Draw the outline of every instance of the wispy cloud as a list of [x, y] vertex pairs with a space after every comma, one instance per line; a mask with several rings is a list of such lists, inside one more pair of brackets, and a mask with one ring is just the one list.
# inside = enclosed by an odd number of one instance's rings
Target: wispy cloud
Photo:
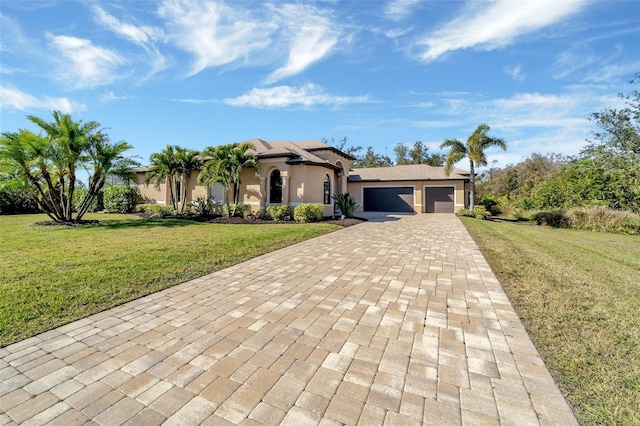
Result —
[[284, 108], [294, 106], [310, 107], [320, 105], [338, 106], [348, 104], [373, 102], [368, 96], [359, 96], [353, 97], [332, 95], [325, 92], [323, 88], [317, 85], [309, 83], [300, 87], [280, 86], [269, 88], [255, 88], [245, 94], [235, 98], [227, 98], [223, 100], [223, 103], [233, 106], [243, 106], [272, 109], [273, 108]]
[[336, 20], [332, 20], [327, 12], [322, 11], [315, 7], [304, 4], [287, 4], [277, 10], [283, 21], [285, 36], [290, 42], [290, 48], [286, 64], [269, 75], [266, 80], [267, 85], [287, 77], [300, 73], [316, 62], [329, 55], [337, 44], [340, 36], [340, 30]]
[[110, 14], [96, 4], [92, 6], [96, 21], [111, 30], [115, 33], [125, 38], [134, 43], [141, 45], [145, 45], [151, 41], [162, 35], [162, 31], [157, 28], [149, 26], [138, 26], [129, 23], [123, 22], [114, 16]]
[[145, 63], [148, 67], [149, 71], [143, 80], [147, 79], [159, 72], [167, 68], [168, 61], [155, 44], [154, 42], [163, 36], [163, 31], [159, 28], [151, 26], [141, 25], [135, 25], [131, 23], [124, 22], [107, 12], [102, 8], [97, 5], [93, 5], [92, 9], [97, 22], [113, 32], [117, 35], [139, 46], [144, 50], [146, 56], [144, 61], [139, 61]]
[[73, 88], [90, 88], [108, 84], [121, 77], [117, 71], [118, 66], [125, 64], [126, 60], [113, 51], [93, 44], [90, 40], [68, 36], [57, 36], [47, 32], [46, 36], [49, 41], [49, 45], [59, 53], [58, 64], [58, 76]]
[[510, 67], [508, 66], [503, 68], [505, 73], [506, 74], [515, 80], [520, 82], [524, 81], [526, 75], [523, 71], [521, 64], [520, 64]]
[[86, 110], [86, 107], [82, 104], [74, 102], [65, 97], [49, 97], [39, 98], [21, 91], [15, 88], [4, 86], [0, 86], [0, 106], [2, 109], [21, 110], [41, 109], [46, 110], [59, 110], [66, 113]]
[[460, 16], [448, 22], [430, 34], [418, 40], [416, 46], [419, 50], [418, 59], [428, 62], [436, 59], [449, 52], [469, 48], [476, 48], [484, 50], [492, 50], [512, 43], [521, 36], [535, 32], [543, 28], [556, 23], [580, 11], [587, 2], [580, 0], [573, 1], [539, 0], [526, 2], [506, 0], [498, 0], [491, 2], [471, 2]]
[[385, 6], [384, 11], [384, 16], [388, 19], [394, 21], [400, 21], [406, 18], [411, 15], [415, 8], [420, 4], [420, 0], [392, 0]]
[[252, 53], [265, 48], [271, 44], [270, 36], [275, 28], [271, 25], [251, 16], [248, 11], [223, 4], [205, 0], [166, 0], [159, 7], [158, 14], [168, 21], [168, 39], [182, 49], [192, 54], [195, 58], [188, 72], [189, 77], [207, 68], [231, 64], [237, 61], [246, 60]]

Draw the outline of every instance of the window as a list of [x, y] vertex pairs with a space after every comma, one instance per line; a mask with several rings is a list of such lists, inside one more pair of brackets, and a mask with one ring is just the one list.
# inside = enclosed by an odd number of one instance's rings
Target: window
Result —
[[326, 204], [331, 204], [331, 185], [330, 178], [328, 174], [325, 174], [323, 185], [323, 202], [326, 206]]
[[278, 204], [282, 203], [282, 179], [280, 173], [280, 171], [276, 169], [270, 173], [269, 186], [269, 203]]

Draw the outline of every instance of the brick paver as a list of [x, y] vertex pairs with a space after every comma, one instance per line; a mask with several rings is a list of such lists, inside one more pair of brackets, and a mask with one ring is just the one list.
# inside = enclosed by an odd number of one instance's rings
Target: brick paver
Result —
[[460, 221], [454, 215], [415, 215], [372, 221], [292, 246], [188, 282], [0, 349], [0, 424], [162, 424], [390, 424], [578, 424], [489, 267]]

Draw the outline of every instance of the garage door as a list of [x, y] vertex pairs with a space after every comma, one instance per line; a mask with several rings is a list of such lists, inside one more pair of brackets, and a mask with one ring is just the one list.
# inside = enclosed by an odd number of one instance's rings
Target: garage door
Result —
[[426, 199], [426, 213], [454, 213], [454, 187], [425, 187]]
[[363, 197], [363, 207], [364, 211], [379, 212], [406, 212], [413, 213], [414, 191], [413, 187], [390, 187], [386, 188], [364, 188]]

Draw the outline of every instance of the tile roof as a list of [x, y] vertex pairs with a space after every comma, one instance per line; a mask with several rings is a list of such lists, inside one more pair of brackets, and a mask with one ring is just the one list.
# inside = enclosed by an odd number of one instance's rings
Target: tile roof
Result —
[[418, 165], [403, 165], [391, 167], [369, 168], [355, 169], [351, 170], [348, 180], [352, 182], [363, 181], [387, 181], [428, 180], [438, 180], [469, 179], [469, 172], [461, 169], [453, 169], [449, 176], [445, 175], [444, 167], [436, 167], [424, 164]]

